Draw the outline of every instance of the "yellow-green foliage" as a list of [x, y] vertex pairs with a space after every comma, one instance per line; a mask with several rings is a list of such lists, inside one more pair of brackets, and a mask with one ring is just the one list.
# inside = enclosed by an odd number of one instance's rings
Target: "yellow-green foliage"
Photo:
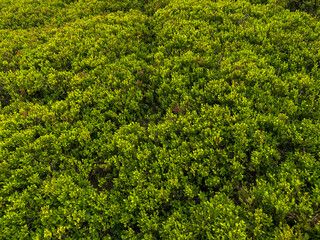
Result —
[[159, 1], [73, 0], [22, 0], [16, 1], [0, 0], [0, 239], [269, 239], [320, 239], [320, 52], [320, 36], [319, 7], [309, 0], [293, 8], [293, 0], [280, 1], [244, 0], [165, 0]]

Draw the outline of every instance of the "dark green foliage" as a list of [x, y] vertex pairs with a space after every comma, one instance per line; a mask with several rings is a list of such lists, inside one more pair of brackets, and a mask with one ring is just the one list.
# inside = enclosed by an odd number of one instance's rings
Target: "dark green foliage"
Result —
[[304, 1], [295, 9], [292, 1], [215, 0], [112, 1], [100, 0], [64, 1], [60, 0], [44, 1], [0, 1], [0, 239], [320, 239], [320, 68], [320, 36], [319, 12], [310, 9], [312, 1]]
[[319, 16], [320, 10], [320, 2], [317, 0], [286, 0], [285, 2], [284, 0], [285, 6], [285, 7], [289, 9], [291, 11], [295, 11], [297, 10], [302, 11]]
[[249, 1], [253, 4], [271, 4], [275, 6], [280, 6], [290, 10], [291, 11], [297, 11], [306, 12], [318, 18], [319, 18], [320, 14], [320, 1], [318, 0], [251, 0]]

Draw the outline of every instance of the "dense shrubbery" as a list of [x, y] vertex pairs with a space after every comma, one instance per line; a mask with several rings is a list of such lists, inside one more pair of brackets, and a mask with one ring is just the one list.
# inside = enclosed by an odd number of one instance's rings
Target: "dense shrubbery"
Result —
[[301, 11], [306, 12], [314, 16], [319, 17], [320, 15], [320, 1], [316, 0], [250, 0], [251, 3], [256, 4], [272, 4], [277, 6], [281, 6], [292, 11]]
[[293, 1], [205, 0], [120, 1], [100, 0], [65, 1], [61, 0], [39, 1], [24, 0], [14, 1], [0, 0], [0, 37], [0, 239], [316, 239], [320, 238], [320, 82], [320, 36], [319, 9], [311, 0], [299, 2], [298, 11], [293, 12]]

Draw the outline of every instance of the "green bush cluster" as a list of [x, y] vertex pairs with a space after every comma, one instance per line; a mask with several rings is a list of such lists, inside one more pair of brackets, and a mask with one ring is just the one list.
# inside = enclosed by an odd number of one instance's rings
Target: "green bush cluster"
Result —
[[306, 12], [316, 17], [320, 17], [320, 1], [316, 0], [251, 0], [249, 1], [253, 4], [272, 4], [274, 5], [283, 7], [290, 10], [291, 11], [299, 11]]
[[76, 1], [50, 0], [0, 1], [0, 239], [316, 239], [320, 238], [320, 68], [320, 21], [308, 11], [287, 11], [287, 6], [266, 1], [240, 0], [186, 0], [138, 1], [82, 0]]

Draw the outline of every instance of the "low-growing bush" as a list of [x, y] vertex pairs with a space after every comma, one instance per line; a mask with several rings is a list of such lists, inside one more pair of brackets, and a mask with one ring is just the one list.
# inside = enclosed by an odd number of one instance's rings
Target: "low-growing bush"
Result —
[[290, 1], [217, 0], [109, 1], [102, 0], [62, 1], [0, 1], [0, 239], [320, 239], [320, 134], [320, 69], [320, 27], [317, 12], [306, 9], [313, 1], [306, 1], [295, 10]]

